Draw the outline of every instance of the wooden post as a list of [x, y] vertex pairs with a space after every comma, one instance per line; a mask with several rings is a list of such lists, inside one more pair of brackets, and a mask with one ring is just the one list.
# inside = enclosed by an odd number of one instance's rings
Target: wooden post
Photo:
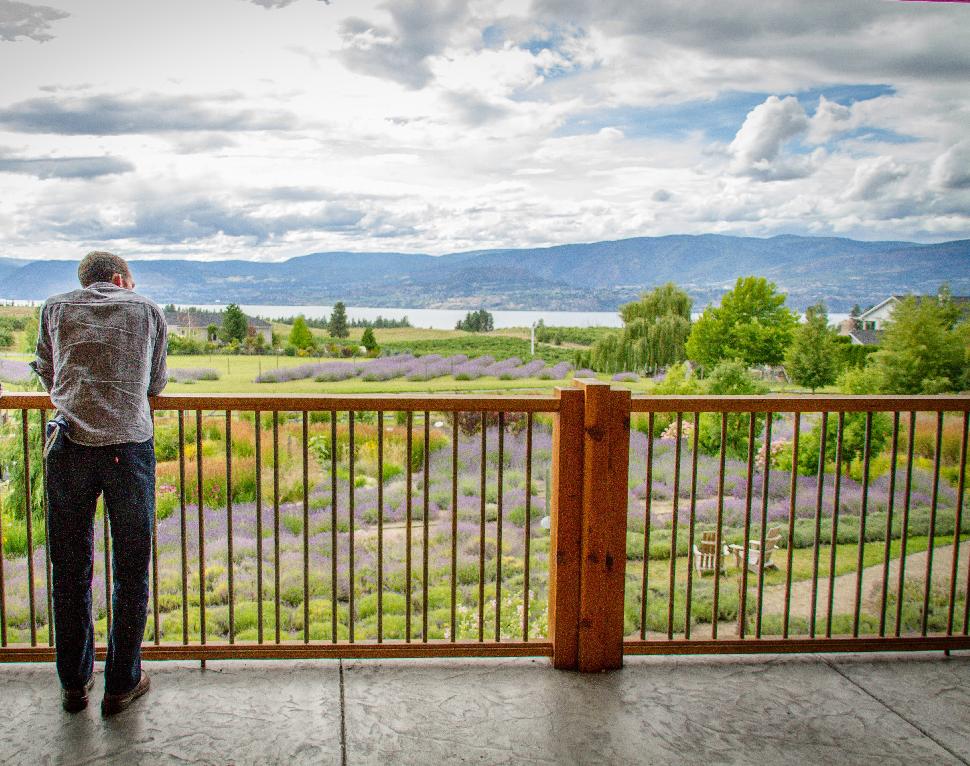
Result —
[[597, 672], [621, 667], [623, 659], [624, 606], [629, 455], [630, 390], [612, 390], [607, 382], [578, 381], [585, 395], [583, 467], [582, 546], [578, 669], [582, 672]]
[[580, 603], [582, 509], [583, 500], [584, 396], [580, 389], [557, 389], [556, 393], [560, 406], [555, 422], [552, 441], [552, 471], [551, 486], [546, 488], [547, 496], [551, 494], [551, 535], [549, 577], [549, 635], [553, 643], [553, 666], [559, 669], [574, 669], [578, 668]]

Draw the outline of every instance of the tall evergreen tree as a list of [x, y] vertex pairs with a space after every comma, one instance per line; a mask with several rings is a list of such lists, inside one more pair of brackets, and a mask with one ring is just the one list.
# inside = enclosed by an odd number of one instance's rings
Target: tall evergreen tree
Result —
[[331, 338], [344, 338], [349, 336], [349, 331], [347, 325], [347, 321], [346, 308], [343, 302], [337, 301], [334, 306], [328, 324], [328, 332]]
[[806, 309], [805, 321], [795, 331], [792, 342], [786, 355], [786, 369], [792, 380], [798, 384], [809, 388], [813, 391], [834, 382], [836, 377], [836, 359], [835, 332], [828, 325], [828, 319], [825, 304], [820, 302]]

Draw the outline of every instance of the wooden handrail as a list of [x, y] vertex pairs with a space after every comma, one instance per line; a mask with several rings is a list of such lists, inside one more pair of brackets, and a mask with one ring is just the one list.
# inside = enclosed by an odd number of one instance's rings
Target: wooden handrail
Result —
[[[525, 413], [531, 412], [550, 413], [559, 412], [559, 399], [550, 395], [475, 395], [453, 394], [426, 395], [406, 394], [343, 394], [339, 395], [317, 394], [164, 394], [148, 398], [153, 409], [164, 411], [181, 411], [205, 409], [239, 411], [415, 411], [475, 411]], [[0, 397], [0, 409], [54, 409], [47, 393], [4, 392]]]
[[929, 396], [925, 395], [902, 396], [898, 395], [790, 395], [770, 395], [692, 395], [634, 396], [631, 401], [631, 412], [641, 413], [656, 412], [706, 412], [710, 413], [733, 412], [900, 412], [904, 411], [961, 412], [970, 410], [970, 395]]

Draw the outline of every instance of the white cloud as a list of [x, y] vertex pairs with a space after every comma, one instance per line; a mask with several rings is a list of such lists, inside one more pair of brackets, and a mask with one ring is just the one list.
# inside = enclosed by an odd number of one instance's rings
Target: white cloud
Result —
[[803, 108], [796, 98], [790, 96], [780, 99], [776, 96], [771, 96], [750, 112], [728, 148], [733, 158], [732, 169], [738, 174], [749, 175], [767, 180], [780, 180], [801, 177], [811, 172], [811, 163], [802, 158], [779, 157], [786, 142], [805, 132], [809, 126], [809, 120]]
[[52, 39], [51, 29], [52, 23], [70, 16], [66, 12], [44, 5], [35, 5], [13, 0], [0, 0], [0, 41], [12, 42], [24, 38], [40, 42], [44, 42]]
[[907, 175], [907, 169], [896, 164], [890, 157], [881, 156], [873, 159], [864, 161], [857, 167], [850, 184], [845, 193], [846, 198], [854, 200], [871, 200], [884, 194], [888, 186]]
[[931, 182], [937, 187], [945, 190], [970, 189], [970, 140], [965, 140], [951, 147], [934, 161], [932, 168]]
[[852, 109], [828, 99], [822, 94], [817, 108], [810, 120], [806, 138], [809, 143], [816, 144], [822, 144], [855, 126]]

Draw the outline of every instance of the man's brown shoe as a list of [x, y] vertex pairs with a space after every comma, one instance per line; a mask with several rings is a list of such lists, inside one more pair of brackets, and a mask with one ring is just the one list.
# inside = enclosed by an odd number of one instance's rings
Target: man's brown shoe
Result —
[[72, 713], [80, 712], [86, 708], [88, 704], [88, 691], [92, 688], [94, 681], [93, 674], [82, 687], [74, 689], [62, 688], [61, 693], [63, 709], [67, 712]]
[[135, 700], [146, 693], [149, 689], [150, 685], [149, 677], [143, 669], [138, 683], [133, 689], [128, 692], [119, 694], [105, 694], [102, 701], [101, 711], [103, 716], [110, 716], [119, 713], [125, 709]]

